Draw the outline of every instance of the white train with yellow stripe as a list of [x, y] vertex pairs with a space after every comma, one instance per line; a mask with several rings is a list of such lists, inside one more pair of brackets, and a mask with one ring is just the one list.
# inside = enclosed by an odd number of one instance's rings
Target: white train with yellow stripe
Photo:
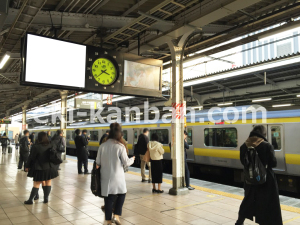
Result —
[[[231, 123], [224, 122], [222, 111], [213, 113], [212, 117], [216, 120], [222, 120], [216, 123], [209, 121], [207, 111], [201, 111], [195, 114], [195, 120], [199, 122], [191, 123], [191, 116], [187, 114], [187, 122], [188, 142], [190, 147], [187, 152], [190, 170], [192, 174], [202, 173], [206, 174], [216, 174], [221, 176], [225, 173], [239, 183], [242, 179], [242, 166], [240, 162], [239, 147], [244, 143], [253, 127], [258, 124], [262, 124], [266, 126], [268, 132], [267, 137], [269, 141], [274, 147], [278, 165], [275, 169], [278, 179], [280, 189], [292, 192], [300, 192], [300, 110], [271, 111], [267, 112], [265, 122], [262, 118], [264, 113], [256, 113], [256, 123], [253, 122], [251, 110], [244, 112], [240, 110], [236, 121]], [[139, 123], [132, 122], [128, 123], [122, 123], [122, 128], [124, 133], [124, 137], [128, 143], [129, 154], [133, 156], [133, 147], [136, 143], [139, 135], [145, 127], [150, 129], [150, 138], [152, 133], [157, 133], [161, 143], [163, 143], [165, 151], [164, 158], [166, 167], [169, 167], [169, 172], [171, 172], [171, 158], [169, 144], [171, 140], [171, 123], [163, 123], [161, 120], [155, 123], [142, 121]], [[68, 127], [66, 136], [68, 152], [70, 154], [75, 154], [74, 133], [76, 128], [88, 130], [91, 138], [88, 149], [91, 151], [91, 157], [95, 157], [99, 146], [99, 140], [106, 130], [109, 130], [109, 124], [94, 124], [86, 122], [73, 124]], [[60, 128], [52, 127], [37, 127], [30, 130], [36, 132], [50, 130], [53, 132]], [[235, 115], [231, 114], [227, 118], [232, 121]]]

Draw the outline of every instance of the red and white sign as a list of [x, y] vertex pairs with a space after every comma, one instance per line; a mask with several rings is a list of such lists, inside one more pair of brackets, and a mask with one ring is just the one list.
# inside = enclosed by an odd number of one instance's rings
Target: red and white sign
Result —
[[112, 101], [113, 95], [108, 95], [107, 98], [107, 105], [112, 105]]
[[22, 124], [22, 130], [26, 130], [27, 126], [25, 123], [23, 126]]
[[175, 119], [184, 119], [184, 118], [186, 114], [186, 103], [185, 101], [182, 103], [172, 103], [172, 118]]

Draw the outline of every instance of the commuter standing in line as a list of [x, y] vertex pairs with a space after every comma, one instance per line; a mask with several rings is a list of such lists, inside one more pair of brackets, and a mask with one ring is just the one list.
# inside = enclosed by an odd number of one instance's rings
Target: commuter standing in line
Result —
[[14, 138], [15, 145], [15, 149], [18, 150], [19, 142], [19, 137], [18, 133], [17, 133]]
[[29, 138], [29, 131], [27, 130], [26, 129], [23, 133], [23, 135], [19, 142], [20, 146], [19, 157], [18, 169], [22, 170], [23, 164], [24, 162], [24, 171], [25, 169], [25, 165], [26, 165], [29, 154], [30, 143]]
[[7, 147], [10, 143], [9, 139], [6, 135], [6, 134], [5, 132], [1, 138], [2, 152], [2, 154], [6, 154]]
[[50, 143], [51, 143], [51, 139], [52, 139], [51, 135], [51, 131], [47, 131], [47, 136]]
[[78, 160], [78, 174], [83, 174], [82, 169], [82, 165], [84, 165], [84, 174], [89, 174], [88, 169], [88, 152], [86, 148], [87, 144], [88, 146], [88, 142], [81, 134], [81, 133], [80, 129], [76, 129], [75, 132], [76, 136], [74, 142], [75, 140], [77, 158]]
[[[140, 155], [141, 165], [141, 170], [142, 182], [147, 182], [151, 183], [151, 166], [150, 162], [147, 162], [147, 163], [143, 160], [143, 158], [147, 150], [147, 146], [149, 142], [149, 138], [148, 137], [149, 133], [149, 129], [145, 128], [144, 128], [143, 132], [144, 133], [139, 135], [138, 140], [136, 147], [137, 147]], [[149, 169], [149, 180], [146, 179], [145, 169], [146, 165], [147, 164], [147, 165]]]
[[189, 144], [187, 142], [187, 138], [188, 134], [187, 131], [184, 131], [184, 145], [185, 167], [185, 180], [186, 186], [189, 190], [193, 190], [196, 188], [191, 187], [190, 184], [190, 174], [187, 162], [187, 151], [185, 150], [189, 149]]
[[108, 224], [112, 224], [112, 213], [113, 203], [115, 200], [114, 215], [113, 221], [117, 224], [121, 225], [119, 217], [122, 213], [122, 209], [127, 191], [124, 171], [123, 167], [133, 165], [135, 157], [128, 158], [124, 144], [122, 144], [121, 126], [117, 122], [110, 125], [111, 129], [107, 141], [99, 147], [96, 160], [97, 168], [101, 167], [101, 193], [104, 197], [105, 207], [105, 218]]
[[[55, 134], [52, 139], [51, 143], [56, 146], [57, 146], [57, 153], [59, 154], [57, 154], [61, 159], [62, 153], [66, 152], [65, 151], [66, 145], [66, 142], [63, 136], [63, 131], [61, 130], [57, 130]], [[56, 166], [57, 170], [62, 170], [58, 167], [60, 166], [58, 165]], [[48, 139], [49, 141], [49, 137], [48, 135]]]
[[32, 132], [29, 137], [31, 143], [34, 144], [35, 142], [35, 132]]
[[266, 181], [264, 184], [256, 185], [252, 185], [245, 182], [244, 186], [245, 192], [245, 196], [240, 206], [239, 215], [236, 225], [243, 225], [246, 218], [251, 220], [255, 217], [255, 222], [261, 225], [281, 225], [283, 224], [282, 220], [280, 204], [278, 187], [276, 178], [272, 168], [277, 167], [277, 162], [273, 146], [267, 142], [266, 135], [266, 130], [263, 125], [259, 125], [254, 127], [245, 143], [240, 147], [240, 159], [242, 164], [244, 165], [244, 159], [249, 147], [253, 147], [257, 151], [259, 159], [263, 165], [267, 168], [267, 172]]
[[100, 140], [99, 145], [101, 145], [108, 136], [109, 134], [109, 130], [106, 130], [106, 133], [102, 135], [101, 139]]
[[28, 200], [23, 203], [26, 204], [33, 204], [33, 199], [38, 193], [40, 185], [43, 184], [42, 188], [44, 192], [44, 203], [48, 203], [48, 198], [51, 191], [51, 180], [57, 177], [58, 175], [57, 169], [55, 167], [50, 161], [50, 156], [49, 149], [53, 146], [49, 142], [46, 132], [39, 132], [38, 135], [37, 143], [33, 145], [26, 165], [26, 172], [30, 171], [32, 165], [34, 165], [33, 177], [34, 183], [30, 196]]
[[[153, 187], [152, 192], [155, 193], [162, 193], [165, 191], [161, 190], [162, 179], [163, 177], [163, 166], [162, 162], [164, 151], [163, 146], [162, 144], [158, 142], [158, 135], [155, 133], [153, 133], [151, 137], [151, 141], [148, 144], [148, 148], [150, 153], [151, 163], [151, 167], [152, 183]], [[157, 190], [155, 186], [156, 182], [158, 184], [158, 188]]]

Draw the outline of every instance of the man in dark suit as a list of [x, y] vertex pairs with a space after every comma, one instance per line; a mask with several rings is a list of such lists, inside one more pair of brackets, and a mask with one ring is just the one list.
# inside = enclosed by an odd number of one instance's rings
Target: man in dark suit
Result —
[[76, 150], [78, 162], [78, 174], [83, 174], [82, 169], [82, 163], [84, 166], [84, 174], [89, 174], [88, 169], [88, 152], [86, 148], [88, 144], [88, 140], [81, 135], [81, 133], [80, 129], [76, 129], [75, 133], [76, 135], [75, 140]]
[[[149, 129], [145, 128], [143, 131], [143, 133], [139, 135], [138, 140], [136, 147], [137, 147], [140, 155], [141, 165], [141, 170], [142, 182], [147, 182], [151, 183], [151, 167], [150, 162], [148, 162], [146, 163], [143, 159], [144, 156], [147, 150], [147, 146], [149, 142], [149, 138], [148, 137], [149, 133]], [[146, 164], [147, 164], [149, 171], [149, 180], [146, 179], [145, 170]]]
[[193, 190], [196, 188], [191, 187], [190, 184], [190, 174], [187, 162], [187, 154], [186, 150], [189, 149], [189, 145], [186, 140], [188, 135], [187, 131], [184, 131], [184, 143], [185, 159], [185, 180], [186, 186], [189, 190]]

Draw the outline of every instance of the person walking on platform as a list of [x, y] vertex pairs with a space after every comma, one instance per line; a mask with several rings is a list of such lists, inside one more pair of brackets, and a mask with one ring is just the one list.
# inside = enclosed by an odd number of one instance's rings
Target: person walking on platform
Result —
[[[136, 146], [138, 150], [140, 155], [141, 165], [141, 170], [142, 182], [147, 182], [151, 183], [151, 166], [150, 162], [148, 162], [146, 163], [143, 159], [145, 154], [147, 150], [147, 146], [149, 142], [149, 138], [148, 137], [149, 133], [149, 129], [145, 128], [144, 127], [143, 133], [139, 135], [137, 144]], [[149, 180], [146, 179], [145, 169], [146, 165], [147, 164], [149, 171]]]
[[255, 222], [261, 225], [283, 225], [280, 205], [279, 192], [276, 178], [272, 168], [277, 167], [277, 162], [273, 146], [267, 141], [266, 136], [266, 129], [263, 125], [259, 125], [254, 127], [245, 143], [240, 147], [240, 161], [245, 167], [247, 155], [250, 149], [255, 149], [261, 162], [266, 170], [267, 173], [266, 178], [266, 182], [262, 184], [253, 185], [248, 182], [244, 182], [245, 196], [240, 207], [239, 211], [238, 218], [236, 225], [240, 225], [244, 224], [245, 219], [253, 220], [253, 217], [255, 217]]
[[[163, 166], [162, 162], [164, 151], [163, 146], [162, 144], [158, 142], [158, 135], [155, 133], [153, 133], [151, 137], [152, 142], [151, 140], [148, 144], [148, 148], [150, 153], [151, 165], [151, 171], [153, 188], [152, 191], [154, 193], [162, 193], [165, 191], [161, 190], [162, 179], [163, 177]], [[155, 186], [156, 182], [158, 184], [158, 188], [157, 190]]]
[[191, 187], [190, 184], [190, 174], [187, 162], [187, 149], [189, 149], [189, 144], [187, 142], [187, 138], [188, 134], [187, 131], [184, 131], [184, 148], [185, 164], [185, 180], [186, 186], [189, 190], [193, 190], [196, 188]]
[[5, 132], [1, 138], [2, 152], [2, 154], [6, 154], [7, 147], [10, 143], [10, 141], [8, 137], [7, 138], [6, 134]]
[[47, 131], [47, 136], [50, 143], [51, 143], [51, 139], [52, 139], [51, 135], [51, 131]]
[[49, 149], [53, 146], [49, 142], [47, 135], [45, 132], [38, 133], [37, 143], [32, 146], [28, 160], [26, 164], [26, 173], [34, 167], [33, 174], [33, 178], [34, 184], [30, 196], [28, 200], [23, 203], [26, 204], [33, 204], [34, 197], [38, 194], [39, 188], [41, 184], [44, 192], [44, 203], [48, 203], [48, 198], [51, 191], [51, 180], [58, 176], [57, 168], [56, 170], [55, 165], [50, 162], [50, 154]]
[[109, 134], [109, 130], [106, 130], [106, 133], [102, 135], [101, 139], [100, 140], [99, 145], [100, 145], [104, 142], [105, 142], [106, 137], [107, 138]]
[[15, 149], [18, 150], [19, 142], [19, 134], [17, 133], [14, 138], [15, 145]]
[[[63, 131], [61, 130], [57, 130], [55, 134], [51, 140], [52, 140], [51, 143], [56, 146], [57, 146], [57, 152], [58, 157], [60, 157], [61, 159], [62, 153], [66, 152], [65, 151], [66, 146], [66, 142], [63, 136]], [[57, 165], [57, 170], [62, 170], [59, 167], [59, 165]], [[49, 137], [47, 134], [48, 139], [49, 141]], [[49, 142], [50, 144], [50, 141]]]
[[21, 169], [23, 168], [23, 163], [24, 165], [24, 172], [25, 170], [25, 165], [26, 165], [29, 154], [30, 143], [29, 140], [29, 131], [27, 130], [26, 129], [23, 133], [23, 135], [19, 142], [20, 146], [19, 157], [18, 169], [22, 170]]
[[101, 167], [101, 193], [104, 197], [105, 207], [105, 218], [108, 224], [112, 224], [112, 214], [113, 202], [115, 201], [113, 221], [117, 224], [121, 225], [119, 217], [122, 213], [122, 209], [127, 191], [124, 171], [123, 167], [133, 165], [135, 157], [128, 158], [124, 144], [122, 144], [121, 126], [117, 122], [110, 125], [111, 129], [109, 133], [108, 140], [99, 147], [96, 160], [97, 168]]
[[84, 165], [84, 174], [89, 174], [88, 169], [88, 152], [86, 148], [88, 144], [88, 140], [84, 138], [81, 134], [81, 133], [80, 129], [76, 129], [75, 132], [75, 133], [77, 136], [75, 138], [76, 151], [78, 162], [78, 174], [83, 174], [82, 169], [82, 165]]

